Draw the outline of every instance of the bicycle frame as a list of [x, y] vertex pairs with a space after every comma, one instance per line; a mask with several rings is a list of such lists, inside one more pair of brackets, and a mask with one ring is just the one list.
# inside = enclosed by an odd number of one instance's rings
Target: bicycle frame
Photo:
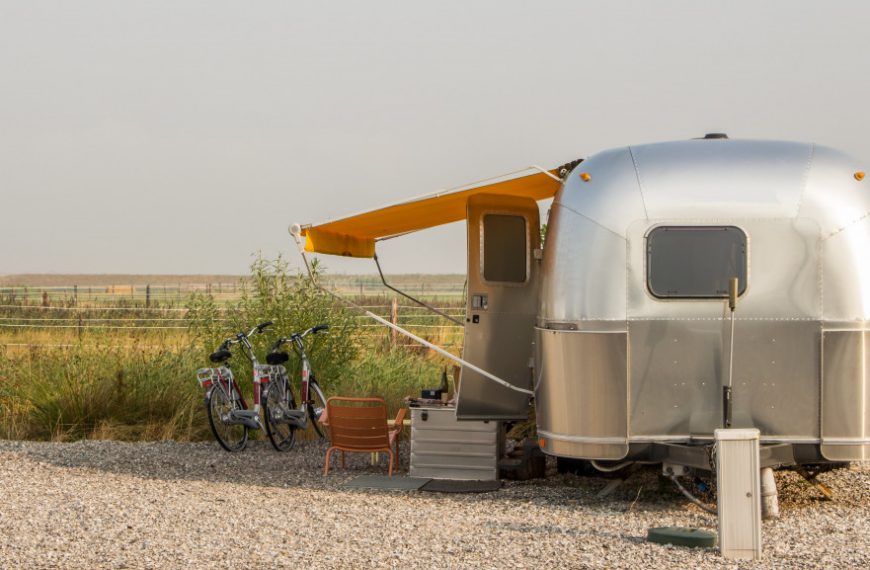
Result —
[[[202, 387], [206, 389], [210, 386], [214, 385], [221, 390], [227, 401], [238, 400], [243, 410], [250, 410], [254, 425], [262, 427], [259, 419], [261, 404], [261, 398], [264, 388], [264, 384], [268, 385], [271, 378], [270, 372], [271, 366], [259, 364], [250, 341], [250, 337], [263, 331], [271, 322], [258, 325], [246, 333], [241, 331], [234, 338], [226, 339], [221, 345], [219, 350], [226, 350], [231, 346], [236, 344], [241, 345], [242, 349], [252, 366], [253, 396], [253, 409], [251, 409], [246, 401], [229, 365], [213, 368], [201, 369], [196, 372]], [[225, 423], [229, 418], [221, 418]]]
[[[298, 428], [303, 429], [307, 427], [309, 419], [306, 408], [310, 403], [310, 389], [311, 383], [316, 384], [316, 379], [309, 360], [305, 350], [303, 339], [310, 334], [315, 334], [320, 331], [329, 328], [325, 325], [318, 325], [307, 330], [301, 333], [294, 333], [288, 338], [281, 338], [273, 345], [272, 350], [275, 351], [284, 344], [291, 344], [295, 352], [300, 359], [301, 363], [300, 392], [300, 398], [297, 410], [302, 412], [296, 422]], [[288, 388], [292, 391], [292, 387], [287, 376], [287, 382]]]
[[[261, 396], [263, 388], [263, 384], [269, 382], [269, 376], [263, 374], [262, 367], [259, 363], [254, 353], [252, 344], [248, 338], [253, 331], [247, 335], [241, 336], [237, 340], [242, 347], [245, 354], [252, 366], [253, 400], [253, 411], [259, 415], [261, 404]], [[248, 409], [245, 404], [245, 409]]]
[[305, 352], [301, 337], [296, 337], [296, 349], [301, 361], [301, 374], [300, 397], [301, 401], [303, 404], [309, 400], [309, 383], [311, 380], [312, 371], [310, 362]]
[[[300, 398], [295, 410], [302, 413], [293, 421], [296, 427], [303, 430], [307, 428], [308, 424], [308, 416], [305, 412], [309, 397], [309, 383], [313, 373], [312, 372], [310, 363], [302, 345], [301, 337], [294, 335], [292, 338], [295, 350], [299, 356], [302, 363], [300, 393]], [[283, 366], [276, 366], [273, 368], [280, 368], [283, 377], [279, 376], [274, 384], [282, 389], [286, 388], [292, 395], [293, 389], [289, 375]]]

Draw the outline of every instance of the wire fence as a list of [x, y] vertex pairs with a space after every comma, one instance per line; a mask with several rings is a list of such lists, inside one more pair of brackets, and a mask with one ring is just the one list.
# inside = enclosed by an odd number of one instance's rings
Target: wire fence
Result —
[[[55, 303], [59, 301], [79, 303], [125, 301], [147, 304], [175, 304], [183, 302], [195, 294], [207, 294], [220, 301], [229, 301], [237, 298], [250, 287], [248, 281], [241, 277], [234, 280], [221, 280], [210, 282], [186, 282], [182, 280], [175, 282], [160, 280], [154, 283], [120, 282], [125, 276], [120, 276], [114, 282], [99, 284], [25, 284], [0, 286], [0, 298], [20, 300], [26, 303]], [[465, 290], [464, 277], [460, 275], [442, 275], [425, 278], [421, 276], [389, 276], [392, 284], [412, 295], [429, 299], [440, 298], [452, 300], [463, 297]], [[391, 295], [378, 276], [360, 275], [330, 276], [321, 278], [321, 284], [341, 294], [351, 295], [359, 298]]]
[[[13, 328], [72, 328], [131, 329], [135, 328], [148, 329], [158, 328], [176, 330], [187, 330], [198, 323], [207, 321], [221, 323], [233, 322], [230, 318], [207, 319], [168, 317], [86, 317], [79, 314], [78, 316], [64, 317], [29, 317], [0, 315], [0, 327]], [[435, 314], [413, 313], [400, 313], [393, 316], [387, 306], [385, 311], [380, 311], [382, 318], [392, 319], [395, 323], [409, 328], [461, 329], [465, 327], [453, 324], [433, 324], [424, 321], [442, 321], [446, 320], [443, 316]], [[358, 321], [357, 328], [382, 328], [381, 324], [371, 323], [367, 315], [354, 315], [352, 318]], [[448, 316], [459, 319], [464, 318], [464, 312], [445, 312]], [[378, 313], [373, 306], [372, 312]], [[413, 322], [420, 320], [425, 322]]]
[[[183, 277], [178, 281], [146, 282], [147, 276], [123, 284], [124, 276], [118, 276], [113, 283], [96, 284], [92, 280], [83, 284], [28, 284], [0, 286], [0, 349], [7, 351], [46, 350], [66, 350], [81, 346], [120, 349], [173, 350], [188, 346], [197, 327], [205, 323], [229, 327], [232, 322], [232, 304], [251, 288], [246, 279], [220, 275], [210, 282], [185, 282]], [[362, 307], [428, 340], [447, 347], [462, 346], [465, 328], [439, 315], [399, 297], [384, 287], [378, 276], [338, 276], [323, 278], [322, 284], [342, 295], [352, 298]], [[438, 310], [459, 321], [465, 320], [465, 276], [396, 276], [389, 278], [390, 282], [412, 295], [424, 299]], [[424, 349], [422, 345], [398, 337], [387, 328], [364, 315], [354, 315], [355, 329], [350, 340], [365, 346], [381, 343]], [[200, 318], [186, 306], [195, 295], [207, 295], [216, 301], [216, 318]]]
[[[20, 302], [12, 304], [8, 303], [0, 304], [0, 346], [15, 347], [69, 347], [77, 345], [63, 342], [19, 342], [20, 334], [43, 332], [47, 334], [66, 335], [65, 341], [71, 333], [78, 333], [79, 337], [86, 333], [116, 331], [120, 334], [153, 333], [162, 331], [174, 335], [183, 335], [202, 322], [225, 323], [233, 322], [227, 315], [229, 308], [219, 309], [219, 313], [226, 316], [217, 318], [199, 318], [189, 315], [190, 309], [179, 307], [132, 307], [107, 304], [80, 306], [62, 306]], [[456, 338], [461, 336], [464, 328], [415, 304], [401, 303], [395, 300], [388, 304], [367, 304], [362, 307], [422, 336], [438, 335], [447, 345], [454, 344]], [[382, 325], [374, 322], [366, 315], [354, 315], [356, 330], [353, 336], [361, 341], [390, 338], [391, 332]], [[464, 320], [465, 307], [454, 304], [435, 307], [456, 320]], [[19, 336], [3, 339], [3, 332]], [[100, 346], [110, 346], [101, 341]]]

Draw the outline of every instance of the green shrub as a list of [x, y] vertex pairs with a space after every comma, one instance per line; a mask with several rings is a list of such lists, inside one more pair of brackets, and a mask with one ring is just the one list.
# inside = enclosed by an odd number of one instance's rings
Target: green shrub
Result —
[[[318, 324], [329, 324], [330, 328], [327, 334], [306, 337], [306, 351], [320, 383], [328, 390], [329, 383], [340, 379], [349, 369], [357, 354], [358, 347], [351, 339], [356, 323], [353, 314], [314, 287], [309, 280], [301, 275], [289, 276], [287, 263], [281, 258], [271, 261], [258, 257], [251, 266], [251, 277], [243, 287], [241, 297], [236, 302], [219, 307], [210, 295], [197, 294], [190, 300], [188, 316], [193, 341], [207, 353], [216, 349], [222, 341], [241, 331], [248, 331], [258, 323], [271, 320], [275, 324], [263, 333], [251, 339], [258, 359], [264, 363], [269, 347], [280, 337], [303, 331]], [[291, 375], [295, 374], [300, 365], [290, 346], [284, 346], [291, 357], [286, 366]], [[249, 366], [239, 349], [231, 350], [237, 357], [233, 359], [240, 371]]]

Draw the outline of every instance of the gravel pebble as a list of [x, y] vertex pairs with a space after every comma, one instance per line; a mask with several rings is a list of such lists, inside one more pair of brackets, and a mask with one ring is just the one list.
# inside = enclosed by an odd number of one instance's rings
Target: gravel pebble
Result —
[[551, 465], [548, 479], [506, 483], [498, 492], [463, 495], [392, 491], [347, 490], [340, 484], [363, 473], [385, 472], [385, 468], [371, 466], [367, 455], [348, 455], [347, 469], [334, 468], [327, 480], [320, 475], [326, 446], [320, 442], [299, 443], [294, 450], [280, 455], [262, 441], [253, 442], [244, 453], [225, 453], [212, 443], [127, 443], [103, 441], [60, 443], [0, 441], [0, 568], [246, 568], [250, 567], [383, 568], [821, 568], [870, 568], [870, 464], [859, 464], [819, 476], [835, 493], [835, 501], [821, 501], [819, 493], [791, 472], [777, 472], [782, 517], [763, 524], [764, 558], [757, 562], [734, 562], [722, 560], [717, 549], [691, 549], [646, 543], [647, 528], [658, 526], [687, 526], [715, 529], [716, 520], [661, 483], [654, 468], [638, 471], [605, 500], [597, 497], [607, 479], [556, 474]]

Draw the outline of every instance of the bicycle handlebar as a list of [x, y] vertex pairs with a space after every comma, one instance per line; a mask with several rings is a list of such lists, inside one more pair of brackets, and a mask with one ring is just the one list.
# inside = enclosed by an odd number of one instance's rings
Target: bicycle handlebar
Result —
[[300, 339], [300, 340], [309, 334], [317, 334], [324, 331], [326, 331], [330, 328], [328, 324], [321, 324], [310, 328], [301, 333], [294, 333], [289, 337], [281, 337], [274, 343], [269, 352], [273, 352], [277, 350], [284, 344], [289, 343], [295, 339]]
[[233, 337], [224, 340], [218, 348], [218, 352], [227, 350], [231, 346], [239, 343], [244, 339], [246, 339], [256, 334], [262, 333], [267, 328], [273, 325], [273, 321], [266, 321], [257, 325], [248, 332], [246, 334], [244, 331], [240, 332]]
[[[266, 321], [257, 325], [248, 332], [239, 332], [236, 336], [224, 340], [219, 347], [217, 352], [227, 351], [230, 346], [241, 343], [243, 339], [247, 339], [255, 334], [261, 333], [267, 328], [273, 325], [273, 321]], [[274, 352], [280, 348], [283, 344], [287, 344], [296, 339], [300, 340], [309, 334], [316, 334], [327, 331], [330, 327], [327, 323], [323, 323], [310, 328], [301, 333], [294, 333], [289, 337], [281, 337], [271, 347], [270, 352]]]
[[240, 333], [236, 337], [240, 339], [242, 335], [243, 336], [248, 337], [261, 333], [267, 328], [273, 325], [273, 321], [266, 321], [257, 325], [253, 328], [246, 334]]

